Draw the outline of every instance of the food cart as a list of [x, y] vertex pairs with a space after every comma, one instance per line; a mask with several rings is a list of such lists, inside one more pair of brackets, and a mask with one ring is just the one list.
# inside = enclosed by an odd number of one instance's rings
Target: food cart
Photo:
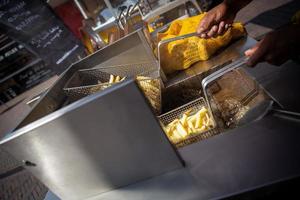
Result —
[[[198, 63], [189, 69], [170, 77], [165, 77], [160, 67], [160, 61], [153, 52], [152, 46], [142, 30], [139, 30], [72, 65], [49, 90], [32, 109], [31, 113], [21, 122], [14, 132], [6, 136], [0, 143], [2, 147], [24, 163], [24, 167], [34, 174], [52, 191], [63, 199], [198, 199], [221, 198], [298, 176], [300, 167], [299, 134], [300, 126], [297, 113], [283, 111], [285, 105], [257, 82], [249, 70], [244, 69], [243, 51], [256, 44], [254, 39], [246, 37], [234, 42], [208, 61]], [[207, 108], [212, 123], [210, 127], [199, 134], [192, 134], [180, 141], [172, 140], [166, 132], [166, 126], [175, 119], [180, 117], [191, 109], [194, 113], [203, 107]], [[103, 87], [101, 79], [106, 83], [110, 75], [119, 76], [125, 80]], [[146, 91], [154, 85], [157, 91], [154, 95]], [[137, 80], [138, 75], [147, 79]]]

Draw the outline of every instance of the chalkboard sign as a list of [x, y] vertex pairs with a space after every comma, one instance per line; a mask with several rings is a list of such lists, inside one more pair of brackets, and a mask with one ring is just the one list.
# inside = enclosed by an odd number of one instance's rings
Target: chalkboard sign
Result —
[[67, 28], [53, 12], [46, 2], [47, 1], [35, 0], [0, 0], [0, 31], [8, 35], [29, 49], [34, 54], [39, 57], [58, 74], [62, 72], [72, 63], [78, 60], [79, 56], [84, 57], [84, 49], [80, 42]]
[[28, 67], [24, 70], [19, 73], [16, 74], [10, 78], [0, 83], [0, 105], [5, 103], [16, 97], [18, 95], [24, 92], [30, 88], [36, 85], [42, 81], [46, 80], [53, 76], [55, 73], [52, 68], [50, 68], [41, 60], [37, 60], [31, 63], [30, 63]]
[[38, 58], [21, 44], [8, 37], [8, 36], [4, 34], [0, 34], [0, 83], [12, 76], [19, 71], [24, 70], [25, 66], [26, 67], [32, 62]]

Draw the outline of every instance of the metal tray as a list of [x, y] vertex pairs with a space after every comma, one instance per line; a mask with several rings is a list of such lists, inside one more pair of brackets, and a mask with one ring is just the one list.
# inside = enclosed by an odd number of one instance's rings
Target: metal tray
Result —
[[125, 63], [143, 62], [156, 63], [154, 56], [142, 33], [138, 31], [127, 36], [72, 65], [48, 91], [40, 99], [38, 103], [34, 105], [31, 112], [21, 123], [13, 133], [7, 135], [0, 143], [1, 147], [11, 154], [20, 161], [24, 160], [25, 168], [37, 177], [52, 191], [62, 199], [86, 199], [92, 196], [141, 181], [180, 168], [181, 163], [176, 153], [164, 134], [144, 95], [132, 79], [127, 80], [102, 92], [87, 96], [73, 103], [66, 104], [68, 98], [63, 89], [72, 76], [79, 70], [118, 65]]

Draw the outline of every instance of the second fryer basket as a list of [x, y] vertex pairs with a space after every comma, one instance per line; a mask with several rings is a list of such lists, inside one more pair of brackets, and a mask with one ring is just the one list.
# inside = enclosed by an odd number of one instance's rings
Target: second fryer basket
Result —
[[155, 113], [159, 114], [161, 110], [161, 94], [162, 84], [160, 78], [160, 74], [158, 69], [155, 63], [147, 62], [139, 63], [118, 65], [98, 68], [80, 70], [75, 73], [70, 79], [63, 89], [66, 95], [73, 101], [77, 100], [86, 96], [105, 89], [110, 86], [118, 83], [108, 83], [109, 81], [110, 75], [119, 76], [122, 78], [135, 78], [139, 86], [144, 93], [147, 98], [154, 109]]

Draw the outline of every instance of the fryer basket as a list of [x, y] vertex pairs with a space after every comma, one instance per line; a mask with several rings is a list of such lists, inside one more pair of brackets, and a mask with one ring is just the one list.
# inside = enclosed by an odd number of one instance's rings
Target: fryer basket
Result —
[[215, 135], [219, 133], [216, 126], [215, 120], [204, 98], [202, 97], [201, 97], [184, 105], [164, 114], [158, 117], [159, 120], [162, 124], [164, 126], [168, 125], [171, 122], [176, 119], [179, 119], [182, 114], [187, 111], [191, 109], [192, 109], [192, 112], [195, 112], [199, 110], [203, 107], [205, 107], [208, 109], [210, 117], [213, 123], [213, 128], [204, 132], [199, 133], [194, 135], [192, 135], [181, 141], [174, 143], [174, 145], [178, 148], [183, 147], [190, 144], [210, 137]]
[[65, 93], [69, 98], [72, 102], [89, 95], [103, 90], [113, 85], [119, 83], [108, 83], [109, 81], [110, 75], [119, 76], [122, 78], [135, 78], [139, 86], [144, 93], [153, 108], [155, 113], [158, 114], [161, 112], [161, 96], [162, 82], [160, 79], [160, 74], [158, 69], [155, 63], [145, 62], [147, 63], [140, 63], [128, 64], [112, 66], [90, 69], [79, 70], [72, 76], [63, 89]]

